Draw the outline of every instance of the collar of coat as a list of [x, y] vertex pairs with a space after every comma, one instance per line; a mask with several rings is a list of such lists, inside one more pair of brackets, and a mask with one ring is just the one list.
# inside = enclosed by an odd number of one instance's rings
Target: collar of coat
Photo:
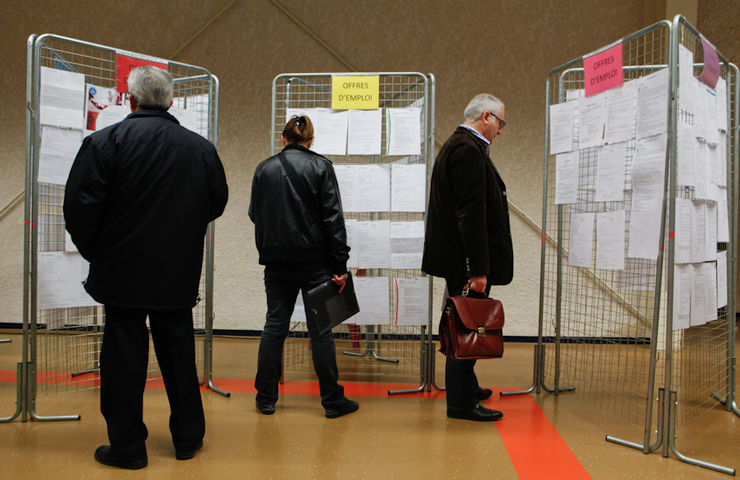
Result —
[[150, 109], [148, 108], [144, 109], [140, 108], [139, 110], [130, 114], [125, 118], [129, 119], [131, 118], [154, 117], [161, 117], [179, 124], [179, 121], [172, 115], [166, 111], [161, 109]]
[[490, 145], [490, 143], [485, 143], [482, 139], [475, 135], [468, 129], [458, 125], [454, 133], [459, 134], [465, 135], [472, 139], [484, 149], [487, 149]]

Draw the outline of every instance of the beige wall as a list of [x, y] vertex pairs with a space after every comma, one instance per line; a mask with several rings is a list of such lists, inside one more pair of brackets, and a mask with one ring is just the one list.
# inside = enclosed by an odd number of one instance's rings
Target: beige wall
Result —
[[[5, 0], [0, 39], [0, 54], [4, 61], [0, 118], [0, 208], [23, 190], [24, 164], [25, 45], [28, 34], [49, 32], [202, 66], [219, 76], [222, 84], [219, 147], [231, 189], [231, 198], [224, 216], [217, 222], [216, 277], [216, 328], [261, 329], [265, 311], [261, 268], [253, 245], [252, 226], [246, 215], [252, 171], [269, 154], [270, 92], [273, 76], [287, 72], [346, 72], [345, 65], [269, 0], [233, 0], [193, 1], [66, 2]], [[281, 0], [281, 5], [360, 71], [414, 71], [434, 73], [437, 80], [437, 136], [444, 140], [461, 120], [461, 110], [474, 94], [490, 91], [506, 102], [507, 128], [493, 147], [492, 157], [507, 184], [511, 202], [540, 224], [545, 76], [553, 68], [643, 27], [645, 0], [522, 0], [514, 2], [435, 0], [354, 2]], [[513, 284], [494, 291], [507, 304], [507, 334], [531, 335], [536, 334], [540, 235], [514, 216], [516, 272]], [[21, 321], [22, 236], [22, 204], [0, 219], [0, 262], [3, 274], [0, 284], [0, 323]], [[738, 2], [726, 0], [699, 4], [699, 29], [733, 60], [738, 61]]]

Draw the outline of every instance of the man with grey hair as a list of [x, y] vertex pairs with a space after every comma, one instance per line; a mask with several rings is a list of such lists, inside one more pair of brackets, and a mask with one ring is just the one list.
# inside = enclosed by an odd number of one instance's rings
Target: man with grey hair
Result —
[[129, 469], [143, 468], [148, 462], [145, 441], [148, 434], [143, 418], [143, 394], [147, 377], [149, 336], [146, 323], [148, 317], [155, 350], [171, 409], [169, 424], [177, 459], [190, 459], [201, 448], [205, 430], [205, 422], [195, 361], [192, 309], [197, 303], [207, 225], [222, 214], [229, 197], [224, 170], [214, 145], [199, 135], [184, 128], [167, 111], [172, 104], [173, 80], [168, 72], [152, 66], [134, 68], [128, 79], [131, 113], [122, 121], [96, 132], [85, 138], [72, 166], [66, 186], [63, 209], [67, 229], [82, 256], [90, 262], [89, 274], [84, 284], [86, 291], [105, 307], [105, 327], [100, 357], [101, 411], [106, 421], [110, 445], [98, 446], [94, 458], [102, 464]]
[[[423, 272], [445, 279], [449, 296], [459, 295], [469, 286], [471, 296], [487, 296], [492, 285], [504, 285], [511, 282], [513, 275], [513, 253], [505, 185], [489, 157], [490, 145], [494, 138], [501, 134], [505, 124], [503, 103], [491, 94], [480, 94], [473, 98], [464, 111], [464, 121], [443, 145], [436, 158], [432, 174], [422, 267]], [[492, 396], [492, 390], [480, 387], [474, 371], [475, 360], [460, 360], [447, 357], [446, 363], [447, 417], [477, 421], [496, 421], [504, 416], [501, 412], [483, 407], [478, 403]]]

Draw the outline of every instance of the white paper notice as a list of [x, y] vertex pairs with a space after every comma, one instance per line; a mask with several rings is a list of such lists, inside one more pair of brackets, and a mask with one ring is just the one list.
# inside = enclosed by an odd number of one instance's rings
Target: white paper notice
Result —
[[628, 141], [634, 137], [633, 133], [635, 117], [636, 85], [636, 81], [627, 81], [622, 86], [610, 89], [606, 93], [607, 113], [605, 125], [605, 133], [604, 138], [606, 143], [614, 143]]
[[412, 164], [408, 165], [398, 164], [391, 164], [391, 211], [398, 212], [424, 212], [426, 201], [426, 178], [427, 172], [425, 164]]
[[378, 221], [358, 221], [357, 226], [358, 248], [358, 268], [387, 268], [391, 266], [391, 255], [390, 224], [390, 220], [380, 220]]
[[706, 254], [707, 250], [706, 245], [706, 211], [705, 204], [700, 201], [692, 201], [692, 226], [691, 249], [691, 259], [692, 263], [703, 262], [706, 258]]
[[347, 236], [347, 244], [350, 248], [349, 257], [347, 264], [347, 268], [358, 268], [358, 243], [357, 220], [351, 219], [345, 219], [345, 228]]
[[589, 148], [601, 145], [603, 141], [604, 124], [606, 115], [606, 95], [602, 93], [593, 96], [580, 98], [578, 101], [578, 109], [580, 125], [579, 132], [579, 149]]
[[728, 304], [728, 285], [727, 276], [728, 272], [727, 267], [727, 251], [722, 251], [717, 253], [717, 261], [716, 265], [717, 271], [717, 307], [720, 308]]
[[353, 277], [354, 284], [360, 312], [344, 322], [348, 324], [367, 325], [384, 325], [390, 323], [389, 279], [386, 277]]
[[595, 200], [598, 202], [621, 201], [624, 199], [624, 185], [626, 157], [626, 142], [622, 142], [600, 147], [598, 151]]
[[674, 271], [673, 292], [673, 330], [678, 330], [690, 328], [691, 323], [691, 304], [693, 280], [693, 267], [690, 265], [675, 265]]
[[705, 237], [705, 247], [706, 249], [704, 258], [706, 262], [715, 260], [717, 253], [717, 207], [716, 203], [705, 203], [705, 228], [706, 232]]
[[96, 122], [96, 130], [100, 130], [123, 120], [131, 113], [130, 106], [112, 105], [99, 113]]
[[82, 307], [99, 305], [87, 294], [82, 285], [82, 281], [87, 277], [89, 265], [79, 254], [59, 252], [39, 252], [37, 260], [38, 264], [38, 309]]
[[691, 263], [691, 256], [692, 234], [693, 229], [692, 222], [693, 215], [692, 214], [693, 205], [690, 199], [677, 198], [675, 203], [676, 207], [675, 243], [674, 254], [674, 262], [678, 264], [684, 264]]
[[593, 242], [594, 223], [595, 213], [574, 213], [571, 215], [569, 248], [568, 255], [568, 265], [573, 266], [590, 268], [593, 264], [592, 254]]
[[39, 163], [38, 182], [61, 185], [65, 185], [68, 178], [70, 169], [82, 143], [82, 130], [68, 130], [47, 126], [41, 127], [41, 143], [39, 155]]
[[695, 163], [698, 140], [693, 133], [691, 127], [679, 121], [677, 133], [678, 137], [677, 142], [677, 185], [695, 186]]
[[707, 321], [707, 304], [706, 285], [705, 270], [702, 263], [691, 265], [693, 273], [693, 277], [691, 301], [691, 326], [697, 326], [705, 324]]
[[184, 109], [173, 106], [167, 111], [177, 119], [180, 125], [206, 138], [207, 138], [207, 128], [203, 129], [204, 114], [194, 109]]
[[666, 134], [643, 138], [637, 141], [636, 151], [632, 166], [632, 185], [635, 190], [641, 190], [641, 193], [653, 192], [656, 199], [662, 201], [662, 194], [664, 183], [664, 178], [666, 155]]
[[77, 247], [72, 240], [71, 235], [67, 232], [65, 230], [65, 250], [63, 251], [68, 252], [77, 253], [78, 251]]
[[390, 208], [390, 165], [373, 164], [371, 165], [334, 165], [334, 170], [338, 181], [343, 210], [347, 212], [387, 212]]
[[387, 155], [420, 155], [421, 151], [421, 108], [386, 108], [386, 127]]
[[706, 262], [701, 265], [704, 271], [705, 282], [706, 300], [705, 306], [707, 311], [706, 316], [707, 323], [717, 319], [717, 270], [715, 262]]
[[729, 228], [728, 208], [727, 191], [725, 188], [719, 188], [717, 203], [717, 213], [718, 217], [717, 234], [717, 242], [722, 243], [726, 243], [730, 241]]
[[579, 151], [563, 153], [556, 155], [556, 181], [555, 204], [565, 204], [576, 203], [578, 196], [579, 170]]
[[420, 269], [421, 267], [424, 243], [424, 221], [413, 221], [411, 222], [392, 222], [390, 234], [391, 238], [391, 268], [396, 269]]
[[660, 229], [661, 215], [660, 211], [646, 213], [633, 210], [630, 217], [628, 256], [632, 258], [641, 258], [645, 259], [656, 260], [659, 252], [660, 242]]
[[349, 110], [348, 125], [348, 138], [347, 153], [351, 155], [380, 155], [381, 151], [382, 123], [382, 110], [379, 109], [375, 110]]
[[357, 189], [358, 196], [357, 200], [360, 211], [367, 212], [386, 212], [390, 210], [390, 165], [373, 164], [371, 165], [355, 165], [358, 176]]
[[624, 270], [625, 241], [625, 211], [623, 210], [608, 212], [601, 212], [596, 215], [596, 268], [610, 270]]
[[40, 107], [40, 123], [44, 125], [50, 125], [67, 128], [82, 129], [84, 125], [85, 105], [85, 78], [83, 74], [41, 66]]
[[409, 325], [424, 326], [428, 325], [429, 319], [429, 283], [427, 277], [419, 277], [415, 278], [394, 278], [395, 314], [394, 325]]
[[293, 115], [305, 115], [310, 118], [314, 127], [314, 141], [311, 149], [316, 152], [325, 155], [345, 155], [346, 152], [348, 115], [347, 111], [336, 111], [326, 108], [304, 109], [298, 109], [288, 108], [286, 111], [286, 123]]
[[573, 101], [564, 103], [550, 105], [549, 109], [550, 113], [550, 154], [556, 154], [573, 151], [573, 136], [574, 112], [577, 102]]
[[668, 104], [668, 88], [669, 70], [666, 68], [649, 75], [637, 79], [637, 138], [642, 138], [666, 132], [667, 128]]

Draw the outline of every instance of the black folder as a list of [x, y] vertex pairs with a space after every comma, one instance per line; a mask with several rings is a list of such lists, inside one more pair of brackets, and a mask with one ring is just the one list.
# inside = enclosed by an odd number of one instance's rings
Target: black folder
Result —
[[341, 293], [339, 293], [339, 286], [330, 279], [318, 286], [310, 290], [306, 293], [306, 297], [308, 309], [312, 316], [316, 326], [320, 334], [324, 334], [347, 319], [359, 312], [359, 307], [356, 296], [352, 279], [352, 275], [348, 271], [345, 287]]

